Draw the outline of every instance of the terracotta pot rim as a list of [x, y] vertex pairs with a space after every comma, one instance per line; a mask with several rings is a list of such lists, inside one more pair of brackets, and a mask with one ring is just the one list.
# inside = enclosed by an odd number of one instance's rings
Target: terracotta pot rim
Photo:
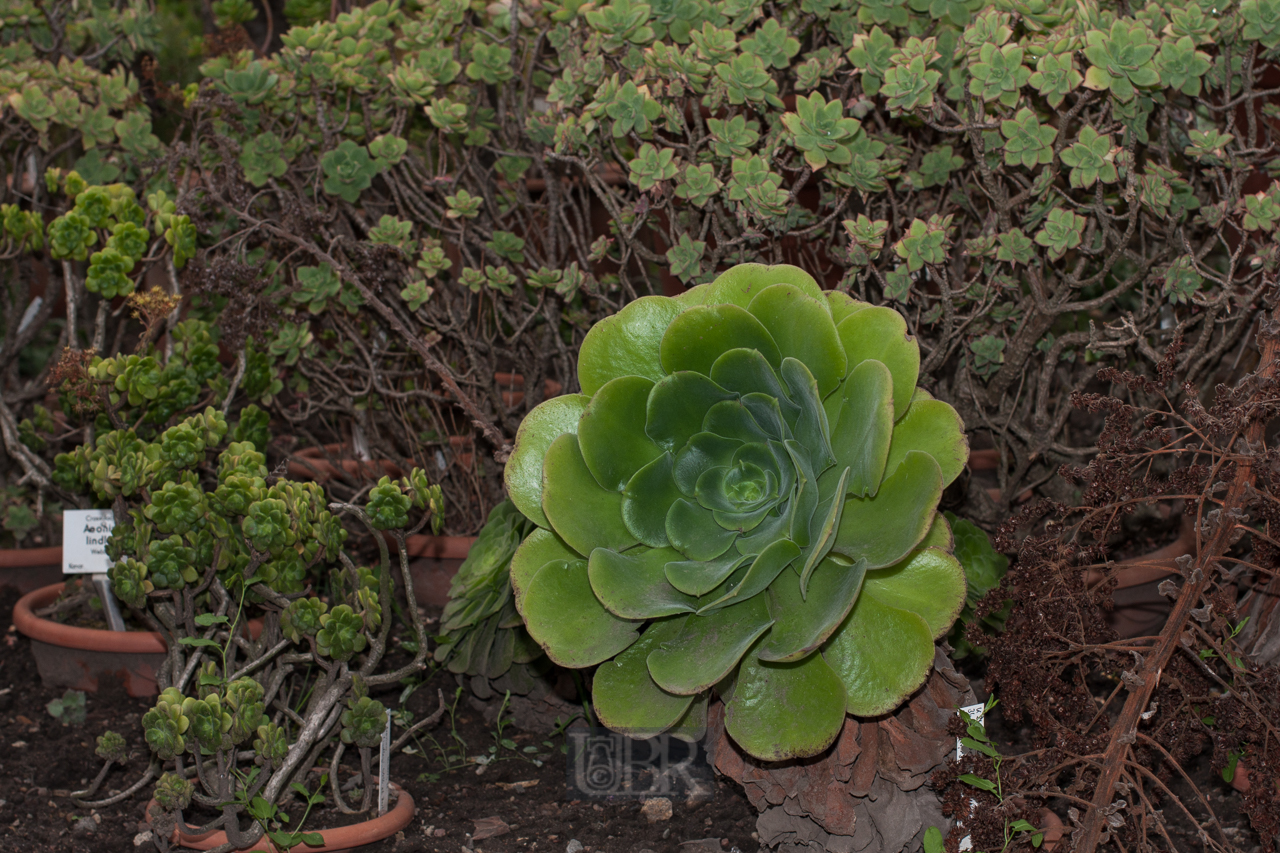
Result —
[[56, 564], [60, 566], [62, 562], [62, 546], [52, 546], [51, 547], [33, 548], [0, 549], [0, 569], [9, 568], [23, 568]]
[[165, 654], [168, 648], [161, 634], [148, 631], [131, 631], [119, 632], [66, 625], [36, 616], [34, 610], [52, 603], [63, 590], [65, 583], [56, 583], [33, 591], [25, 595], [15, 604], [12, 619], [14, 626], [27, 637], [59, 647], [90, 651], [112, 652], [126, 654]]
[[[412, 821], [416, 808], [415, 803], [411, 795], [397, 783], [391, 782], [392, 791], [396, 794], [395, 805], [385, 814], [357, 824], [325, 830], [314, 830], [324, 837], [325, 845], [317, 847], [303, 845], [296, 849], [316, 852], [350, 850], [382, 840], [405, 828]], [[175, 828], [172, 841], [197, 850], [208, 850], [226, 843], [225, 831], [218, 830], [200, 835], [188, 835]], [[260, 841], [247, 852], [265, 851]], [[151, 807], [152, 800], [147, 809], [149, 815]]]
[[439, 536], [423, 534], [417, 534], [406, 537], [406, 546], [409, 557], [428, 557], [438, 559], [465, 559], [477, 538], [473, 536]]

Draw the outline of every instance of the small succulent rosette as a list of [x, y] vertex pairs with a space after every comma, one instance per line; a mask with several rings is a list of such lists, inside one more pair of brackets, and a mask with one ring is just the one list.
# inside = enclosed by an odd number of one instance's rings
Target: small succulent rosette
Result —
[[950, 528], [936, 509], [943, 489], [964, 468], [968, 451], [962, 422], [953, 408], [916, 387], [920, 352], [899, 313], [820, 289], [811, 276], [792, 266], [741, 265], [675, 298], [645, 296], [594, 327], [582, 345], [578, 369], [582, 393], [548, 400], [528, 414], [504, 473], [512, 502], [539, 527], [525, 539], [510, 564], [514, 599], [529, 632], [555, 663], [572, 668], [597, 667], [592, 688], [595, 711], [607, 727], [641, 737], [669, 730], [695, 736], [703, 726], [711, 689], [725, 699], [727, 731], [748, 753], [768, 761], [819, 754], [835, 740], [847, 713], [865, 717], [890, 712], [926, 680], [936, 640], [947, 632], [965, 602], [965, 575], [953, 554]]

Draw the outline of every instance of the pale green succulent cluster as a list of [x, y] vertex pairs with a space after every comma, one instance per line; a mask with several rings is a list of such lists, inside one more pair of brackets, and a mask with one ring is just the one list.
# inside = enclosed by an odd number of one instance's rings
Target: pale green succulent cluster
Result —
[[833, 742], [847, 713], [867, 717], [891, 711], [924, 681], [932, 663], [934, 641], [946, 633], [965, 602], [965, 580], [937, 501], [968, 460], [963, 426], [953, 408], [916, 387], [920, 353], [900, 314], [821, 289], [796, 267], [742, 265], [676, 298], [644, 297], [591, 329], [578, 358], [581, 393], [548, 400], [532, 411], [522, 425], [505, 475], [512, 502], [540, 528], [527, 537], [510, 563], [515, 602], [531, 635], [557, 664], [577, 668], [596, 666], [592, 704], [603, 723], [619, 731], [645, 736], [673, 728], [699, 729], [712, 688], [725, 699], [727, 731], [752, 756], [773, 760], [818, 754]]

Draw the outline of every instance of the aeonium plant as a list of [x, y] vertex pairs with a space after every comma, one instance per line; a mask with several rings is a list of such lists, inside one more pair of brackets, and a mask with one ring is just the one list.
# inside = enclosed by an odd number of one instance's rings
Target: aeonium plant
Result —
[[[363, 506], [328, 504], [319, 485], [278, 480], [268, 484], [265, 457], [248, 442], [231, 442], [214, 454], [226, 429], [220, 414], [212, 410], [171, 427], [154, 444], [109, 433], [98, 441], [92, 487], [99, 490], [98, 472], [120, 469], [130, 459], [152, 460], [130, 499], [118, 494], [113, 503], [129, 507], [110, 538], [112, 588], [123, 603], [163, 631], [169, 657], [157, 680], [164, 689], [142, 721], [145, 736], [162, 773], [153, 792], [161, 812], [151, 815], [159, 837], [175, 824], [191, 832], [225, 831], [235, 850], [251, 845], [265, 833], [283, 850], [315, 836], [287, 827], [278, 806], [301, 793], [309, 806], [328, 800], [347, 814], [369, 810], [376, 787], [371, 755], [389, 721], [386, 707], [368, 694], [371, 687], [394, 683], [423, 668], [428, 646], [421, 642], [414, 660], [389, 669], [384, 662], [393, 615], [393, 572], [398, 571], [408, 596], [413, 589], [404, 542], [405, 531], [440, 522], [441, 495], [418, 468], [398, 483], [383, 477]], [[342, 549], [347, 536], [334, 511], [352, 514], [376, 536], [381, 558], [373, 568], [357, 567]], [[338, 784], [345, 751], [356, 750], [361, 798], [350, 803]], [[186, 826], [182, 814], [194, 803], [215, 815], [197, 830]], [[330, 584], [324, 599], [312, 587], [327, 567]], [[425, 631], [415, 607], [409, 608], [418, 637]], [[319, 765], [328, 771], [321, 778], [309, 775]], [[384, 532], [398, 545], [390, 551]]]
[[687, 734], [703, 727], [708, 699], [714, 689], [726, 703], [726, 729], [744, 750], [763, 760], [816, 755], [833, 743], [847, 715], [868, 716], [890, 712], [924, 682], [931, 666], [934, 640], [945, 634], [964, 604], [965, 578], [937, 501], [968, 459], [963, 426], [955, 410], [916, 387], [920, 353], [900, 314], [820, 289], [811, 277], [796, 267], [743, 264], [675, 298], [644, 296], [589, 331], [577, 367], [583, 393], [547, 400], [526, 416], [504, 473], [512, 502], [539, 527], [525, 539], [510, 565], [515, 601], [530, 633], [555, 663], [574, 668], [596, 667], [591, 695], [601, 723], [641, 737], [672, 729]]
[[[388, 712], [370, 691], [423, 669], [428, 649], [422, 641], [413, 660], [391, 668], [385, 660], [393, 612], [393, 572], [412, 597], [404, 535], [441, 522], [441, 492], [418, 468], [396, 483], [386, 477], [371, 489], [364, 505], [330, 504], [320, 486], [273, 477], [266, 464], [269, 418], [250, 404], [229, 421], [227, 414], [260, 378], [245, 361], [224, 370], [205, 325], [190, 321], [176, 326], [170, 354], [151, 352], [87, 361], [63, 380], [64, 403], [97, 421], [90, 439], [71, 453], [58, 455], [55, 477], [64, 488], [87, 495], [114, 514], [115, 525], [107, 544], [113, 593], [139, 620], [161, 632], [168, 646], [166, 662], [156, 674], [161, 696], [141, 721], [155, 760], [145, 776], [118, 797], [86, 804], [106, 775], [75, 797], [84, 805], [99, 805], [130, 795], [154, 779], [156, 840], [162, 849], [192, 803], [214, 814], [200, 831], [223, 829], [235, 849], [251, 846], [266, 833], [282, 849], [306, 840], [277, 810], [290, 798], [304, 793], [308, 807], [327, 799], [344, 812], [369, 810], [374, 790], [371, 752], [387, 726]], [[380, 556], [374, 567], [358, 567], [343, 549], [348, 535], [338, 515], [349, 514], [372, 533]], [[351, 804], [338, 785], [348, 749], [357, 752], [362, 798]], [[413, 632], [426, 636], [417, 608], [410, 608]], [[328, 776], [312, 777], [310, 770], [324, 764]], [[108, 750], [108, 765], [121, 759]]]

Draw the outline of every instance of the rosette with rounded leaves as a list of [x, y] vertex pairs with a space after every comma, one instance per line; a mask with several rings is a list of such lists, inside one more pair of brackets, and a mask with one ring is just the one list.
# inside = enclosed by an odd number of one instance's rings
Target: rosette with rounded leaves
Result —
[[320, 629], [316, 632], [317, 649], [320, 654], [339, 662], [348, 660], [367, 646], [367, 640], [363, 633], [364, 625], [362, 618], [347, 604], [341, 604], [320, 616]]
[[183, 535], [205, 525], [208, 511], [204, 493], [197, 484], [185, 482], [169, 482], [161, 489], [153, 493], [151, 504], [144, 508], [143, 513], [147, 519], [151, 520], [162, 533]]
[[187, 545], [181, 536], [174, 535], [150, 543], [146, 569], [152, 583], [158, 588], [178, 590], [183, 588], [185, 584], [195, 582], [198, 576], [195, 565], [195, 550]]
[[232, 723], [227, 733], [233, 743], [240, 744], [255, 733], [262, 722], [264, 713], [263, 688], [257, 681], [249, 677], [242, 677], [228, 684], [225, 693], [225, 702], [230, 713]]
[[386, 725], [387, 713], [382, 703], [365, 696], [348, 700], [348, 708], [341, 715], [342, 728], [340, 735], [342, 742], [364, 748], [370, 748], [378, 745]]
[[54, 259], [67, 259], [84, 260], [88, 255], [88, 248], [97, 242], [97, 235], [92, 224], [87, 218], [76, 211], [72, 211], [52, 221], [48, 229], [48, 236], [50, 253]]
[[117, 562], [109, 569], [108, 576], [111, 581], [113, 593], [122, 603], [139, 610], [145, 606], [146, 595], [154, 589], [154, 584], [148, 577], [148, 567], [132, 558], [126, 558]]
[[[88, 472], [82, 481], [91, 486], [100, 499], [109, 500], [118, 496], [131, 497], [144, 487], [150, 484], [152, 478], [163, 464], [159, 457], [159, 446], [140, 441], [131, 431], [122, 430], [103, 434], [94, 447], [84, 450], [88, 465]], [[75, 456], [79, 456], [81, 449], [77, 449]]]
[[322, 626], [322, 618], [329, 607], [317, 597], [313, 596], [307, 599], [296, 599], [289, 604], [281, 614], [280, 625], [282, 634], [296, 643], [301, 642], [303, 636], [315, 636]]
[[424, 470], [415, 467], [410, 472], [400, 483], [401, 489], [409, 495], [413, 507], [427, 512], [431, 518], [433, 530], [438, 532], [443, 520], [443, 501], [441, 487], [437, 484], [432, 484]]
[[1160, 84], [1160, 76], [1154, 65], [1153, 60], [1160, 43], [1142, 21], [1117, 20], [1112, 23], [1109, 31], [1093, 30], [1086, 33], [1085, 55], [1092, 64], [1084, 78], [1084, 86], [1097, 90], [1109, 90], [1120, 101], [1132, 101], [1138, 87], [1152, 87]]
[[260, 565], [256, 574], [273, 590], [286, 595], [301, 592], [305, 587], [307, 565], [300, 553], [290, 548], [283, 548], [278, 555]]
[[263, 478], [267, 476], [266, 460], [264, 455], [250, 442], [237, 441], [229, 444], [219, 457], [219, 479], [224, 480], [233, 475], [240, 475], [252, 477]]
[[268, 764], [277, 764], [287, 756], [290, 746], [288, 732], [275, 723], [268, 723], [258, 727], [253, 746], [257, 758], [260, 762]]
[[228, 517], [238, 516], [246, 514], [250, 506], [264, 497], [266, 492], [266, 484], [262, 477], [233, 474], [222, 480], [209, 498], [209, 503], [212, 509]]
[[95, 753], [101, 758], [108, 761], [123, 762], [127, 754], [127, 743], [121, 735], [113, 731], [108, 730], [97, 738]]
[[186, 743], [183, 736], [189, 728], [190, 720], [184, 716], [182, 708], [184, 698], [180, 692], [174, 688], [166, 688], [160, 695], [155, 706], [143, 715], [142, 723], [146, 741], [161, 760], [169, 761], [186, 750]]
[[378, 166], [365, 147], [349, 139], [342, 141], [336, 148], [325, 153], [319, 160], [325, 175], [324, 188], [325, 192], [339, 196], [349, 203], [353, 203], [357, 201], [362, 191], [370, 186], [373, 178], [378, 172]]
[[134, 260], [115, 249], [109, 246], [92, 255], [85, 281], [86, 289], [107, 299], [123, 296], [133, 292], [135, 284], [128, 274], [134, 266]]
[[189, 806], [195, 791], [194, 783], [175, 773], [164, 773], [157, 782], [153, 795], [157, 803], [168, 812], [181, 811]]
[[366, 509], [373, 527], [380, 530], [405, 527], [409, 522], [408, 511], [412, 503], [411, 498], [403, 493], [399, 485], [391, 481], [389, 477], [385, 476], [371, 489]]
[[242, 523], [244, 535], [256, 550], [271, 553], [278, 553], [295, 541], [297, 537], [290, 526], [289, 508], [283, 500], [268, 497], [251, 505]]
[[505, 475], [512, 502], [541, 528], [526, 538], [511, 562], [511, 584], [529, 632], [555, 662], [568, 667], [598, 666], [593, 689], [595, 708], [602, 722], [619, 731], [649, 734], [677, 726], [697, 729], [713, 684], [726, 699], [728, 730], [745, 750], [767, 761], [816, 754], [831, 744], [848, 713], [872, 716], [890, 711], [924, 681], [933, 659], [933, 641], [947, 631], [964, 602], [964, 573], [950, 552], [950, 531], [935, 510], [942, 490], [962, 470], [968, 454], [962, 424], [952, 408], [916, 388], [920, 352], [898, 313], [820, 290], [812, 278], [796, 267], [742, 265], [676, 298], [643, 297], [593, 328], [581, 347], [578, 378], [584, 393], [555, 398], [532, 410], [521, 426]]
[[254, 404], [250, 404], [241, 411], [239, 419], [231, 433], [232, 443], [249, 443], [259, 450], [264, 451], [271, 440], [270, 427], [270, 415]]
[[185, 422], [171, 427], [162, 434], [160, 441], [162, 457], [175, 468], [193, 468], [204, 460], [206, 446], [203, 438], [191, 424]]
[[194, 742], [193, 751], [197, 746], [202, 754], [213, 754], [216, 750], [229, 748], [232, 744], [229, 735], [233, 722], [231, 714], [223, 708], [219, 695], [215, 691], [200, 699], [188, 697], [183, 700], [182, 706], [183, 714], [190, 722], [188, 735]]
[[228, 432], [228, 426], [225, 416], [219, 411], [208, 405], [203, 412], [188, 417], [183, 423], [191, 428], [207, 447], [215, 446], [221, 442]]

